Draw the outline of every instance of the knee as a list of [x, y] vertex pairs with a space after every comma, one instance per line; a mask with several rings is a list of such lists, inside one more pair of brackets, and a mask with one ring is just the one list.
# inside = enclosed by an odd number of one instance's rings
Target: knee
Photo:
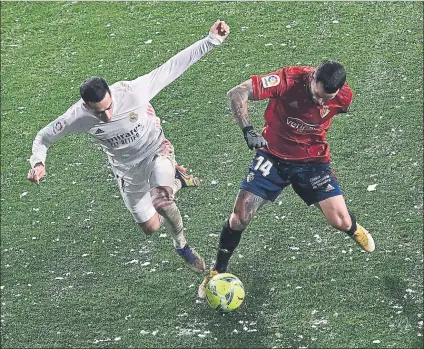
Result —
[[157, 200], [154, 204], [154, 207], [157, 213], [162, 216], [164, 217], [168, 217], [169, 216], [169, 212], [172, 211], [173, 207], [176, 206], [175, 203], [172, 199], [166, 198], [162, 198], [161, 200]]
[[155, 209], [160, 215], [165, 216], [170, 207], [174, 204], [174, 198], [171, 192], [168, 190], [164, 188], [157, 188], [153, 194], [152, 197], [152, 202]]
[[346, 214], [338, 213], [329, 218], [328, 220], [331, 226], [340, 231], [346, 232], [349, 231], [352, 225], [352, 222], [350, 217], [349, 214]]
[[249, 224], [251, 220], [250, 218], [245, 215], [241, 214], [239, 214], [241, 213], [236, 211], [231, 214], [229, 221], [229, 224], [231, 229], [241, 231], [246, 229]]
[[156, 217], [152, 217], [158, 219], [152, 219], [146, 222], [138, 224], [141, 229], [142, 229], [146, 236], [149, 236], [159, 230], [160, 226], [160, 222], [158, 218]]

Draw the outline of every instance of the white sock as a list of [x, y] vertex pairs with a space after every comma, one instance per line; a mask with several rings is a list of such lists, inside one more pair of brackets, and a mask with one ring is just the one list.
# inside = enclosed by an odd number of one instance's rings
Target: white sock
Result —
[[173, 240], [173, 244], [175, 248], [183, 248], [187, 243], [183, 231], [183, 224], [181, 216], [179, 211], [175, 203], [170, 204], [172, 205], [167, 206], [162, 209], [163, 220], [163, 224]]
[[168, 222], [169, 221], [165, 219], [164, 221], [164, 225], [166, 229], [171, 236], [173, 240], [173, 244], [175, 248], [183, 248], [187, 243], [187, 242], [184, 235], [182, 226], [181, 225], [181, 230], [177, 231], [174, 229], [174, 225], [173, 224]]

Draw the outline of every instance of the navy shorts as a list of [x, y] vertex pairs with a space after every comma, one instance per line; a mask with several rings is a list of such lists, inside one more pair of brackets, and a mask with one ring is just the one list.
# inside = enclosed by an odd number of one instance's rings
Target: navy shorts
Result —
[[340, 187], [328, 163], [291, 163], [285, 162], [270, 154], [258, 149], [246, 177], [239, 187], [267, 200], [274, 201], [285, 187], [291, 184], [294, 190], [308, 206], [331, 197], [343, 194]]

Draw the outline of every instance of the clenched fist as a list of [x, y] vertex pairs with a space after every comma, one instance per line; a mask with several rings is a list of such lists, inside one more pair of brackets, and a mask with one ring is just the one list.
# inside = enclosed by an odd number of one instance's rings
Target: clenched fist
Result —
[[46, 171], [45, 166], [41, 163], [37, 163], [28, 173], [27, 179], [36, 184], [39, 184], [39, 181], [46, 176]]
[[219, 45], [226, 39], [230, 32], [230, 28], [224, 21], [218, 20], [217, 20], [211, 28], [208, 36], [208, 40], [213, 44], [215, 45]]

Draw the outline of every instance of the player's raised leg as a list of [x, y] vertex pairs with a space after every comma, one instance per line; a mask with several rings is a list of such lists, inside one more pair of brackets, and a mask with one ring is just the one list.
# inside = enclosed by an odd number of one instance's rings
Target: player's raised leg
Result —
[[173, 243], [177, 253], [183, 258], [189, 268], [195, 272], [202, 273], [205, 269], [205, 263], [202, 257], [198, 254], [196, 250], [187, 243], [183, 230], [183, 224], [180, 212], [174, 200], [174, 197], [175, 169], [172, 156], [161, 155], [154, 158], [152, 170], [149, 182], [151, 187], [151, 195], [153, 206], [158, 214], [163, 217], [163, 223], [166, 229], [173, 239]]
[[366, 252], [373, 252], [375, 248], [375, 244], [372, 236], [366, 229], [357, 223], [355, 215], [347, 209], [343, 195], [337, 195], [318, 202], [319, 207], [330, 224], [335, 228], [346, 233]]
[[201, 299], [205, 297], [205, 286], [211, 278], [219, 273], [223, 273], [227, 271], [229, 261], [234, 251], [237, 247], [241, 239], [242, 232], [246, 229], [256, 212], [268, 201], [246, 190], [241, 189], [238, 194], [230, 219], [225, 223], [221, 232], [215, 264], [212, 269], [200, 285], [198, 291], [198, 295]]
[[205, 263], [203, 259], [187, 242], [183, 232], [183, 224], [180, 212], [174, 201], [174, 197], [172, 193], [172, 189], [169, 187], [154, 187], [151, 192], [153, 205], [158, 213], [158, 214], [162, 216], [164, 220], [163, 222], [166, 229], [173, 239], [173, 243], [177, 253], [183, 258], [190, 269], [198, 273], [202, 273], [205, 269]]

